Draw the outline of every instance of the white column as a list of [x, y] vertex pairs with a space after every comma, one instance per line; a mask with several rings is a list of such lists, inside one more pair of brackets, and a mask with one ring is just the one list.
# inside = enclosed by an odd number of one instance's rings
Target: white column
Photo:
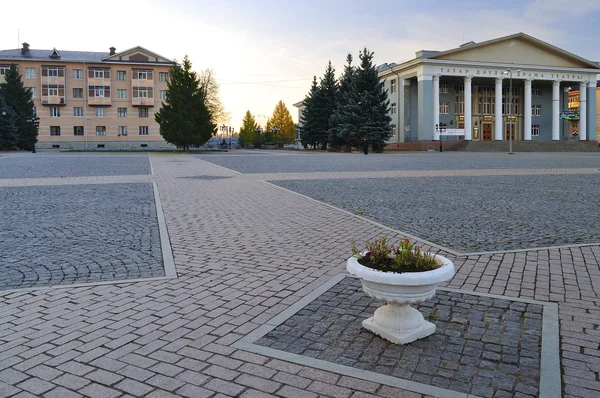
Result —
[[559, 108], [560, 92], [559, 87], [560, 89], [560, 81], [553, 81], [552, 100], [552, 140], [557, 141], [560, 139], [560, 129], [559, 131], [560, 123], [560, 113]]
[[586, 130], [587, 124], [587, 82], [580, 82], [580, 91], [579, 95], [580, 99], [580, 112], [579, 135], [579, 139], [583, 141], [587, 141], [587, 128]]
[[434, 75], [432, 84], [433, 86], [433, 123], [434, 127], [433, 140], [440, 140], [439, 134], [439, 130], [435, 127], [439, 127], [439, 110], [440, 106], [439, 93], [439, 75]]
[[531, 134], [532, 128], [532, 80], [527, 78], [524, 82], [524, 132], [523, 136], [525, 141], [530, 141], [532, 136]]
[[468, 76], [464, 78], [464, 102], [465, 100], [464, 118], [465, 140], [472, 140], [472, 125], [471, 127], [472, 119], [472, 98], [471, 87], [472, 77]]
[[502, 78], [496, 78], [495, 85], [495, 117], [494, 136], [494, 140], [499, 141], [503, 141], [503, 132], [502, 101]]

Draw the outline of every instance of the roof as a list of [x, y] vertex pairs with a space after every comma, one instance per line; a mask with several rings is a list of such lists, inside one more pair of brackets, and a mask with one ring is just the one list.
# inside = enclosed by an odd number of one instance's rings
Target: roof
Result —
[[21, 49], [12, 49], [10, 50], [4, 50], [0, 51], [0, 60], [16, 60], [14, 61], [23, 60], [36, 60], [41, 61], [45, 60], [49, 61], [76, 62], [102, 62], [102, 59], [109, 56], [109, 52], [70, 51], [60, 51], [60, 59], [52, 59], [50, 56], [54, 50], [49, 50], [31, 49], [22, 54]]

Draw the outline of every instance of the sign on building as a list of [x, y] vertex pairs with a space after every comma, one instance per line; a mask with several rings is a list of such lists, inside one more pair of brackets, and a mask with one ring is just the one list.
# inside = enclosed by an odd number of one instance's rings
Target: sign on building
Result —
[[563, 120], [579, 120], [579, 111], [575, 110], [573, 111], [564, 111], [560, 113], [560, 118]]

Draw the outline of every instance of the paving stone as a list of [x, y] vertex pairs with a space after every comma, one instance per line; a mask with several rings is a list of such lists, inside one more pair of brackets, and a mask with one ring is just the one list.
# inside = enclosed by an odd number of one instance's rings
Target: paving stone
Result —
[[44, 394], [44, 398], [75, 398], [84, 397], [80, 394], [73, 391], [69, 390], [68, 390], [62, 387], [58, 387]]
[[144, 396], [154, 389], [146, 384], [144, 384], [132, 379], [124, 379], [118, 383], [113, 387], [116, 389], [121, 390], [134, 396]]
[[40, 395], [50, 390], [55, 387], [55, 385], [46, 381], [36, 378], [31, 378], [24, 381], [17, 385], [18, 388], [25, 390], [35, 395]]

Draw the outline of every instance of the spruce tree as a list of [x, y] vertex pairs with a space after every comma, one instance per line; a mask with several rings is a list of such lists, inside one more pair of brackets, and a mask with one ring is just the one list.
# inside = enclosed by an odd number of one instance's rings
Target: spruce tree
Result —
[[356, 139], [351, 139], [353, 134], [355, 134], [354, 128], [356, 123], [354, 120], [357, 115], [360, 99], [356, 100], [356, 93], [354, 81], [356, 69], [352, 64], [353, 60], [352, 54], [348, 54], [344, 71], [340, 79], [339, 86], [336, 97], [336, 104], [335, 109], [330, 119], [329, 141], [333, 147], [338, 148], [350, 145], [358, 140]]
[[255, 143], [257, 134], [256, 130], [258, 126], [254, 117], [249, 110], [245, 114], [239, 134], [240, 146], [244, 147], [248, 145], [252, 145]]
[[316, 115], [317, 123], [319, 127], [315, 139], [321, 146], [322, 149], [327, 149], [327, 145], [329, 141], [329, 132], [331, 128], [331, 117], [336, 107], [336, 100], [338, 85], [335, 76], [335, 70], [332, 65], [330, 60], [323, 77], [320, 81], [319, 88], [315, 101]]
[[14, 114], [14, 124], [17, 130], [18, 138], [17, 147], [24, 150], [34, 150], [38, 135], [38, 125], [39, 119], [35, 113], [35, 106], [32, 97], [31, 89], [25, 87], [16, 65], [12, 64], [4, 76], [6, 80], [0, 86], [0, 94], [4, 99], [5, 107], [11, 109]]
[[316, 150], [317, 143], [316, 136], [317, 138], [319, 128], [317, 116], [318, 111], [317, 106], [317, 97], [319, 94], [320, 89], [318, 85], [316, 76], [314, 76], [311, 88], [309, 92], [306, 96], [303, 102], [304, 107], [300, 121], [301, 126], [302, 124], [301, 133], [301, 142], [304, 147], [313, 146]]
[[373, 54], [366, 47], [358, 54], [362, 64], [357, 69], [351, 66], [352, 58], [350, 54], [347, 59], [348, 63], [341, 80], [336, 109], [331, 118], [331, 140], [334, 145], [340, 145], [361, 146], [365, 138], [375, 151], [382, 151], [386, 141], [392, 136], [391, 121], [389, 114], [389, 100], [386, 93], [383, 89], [383, 84], [379, 79], [377, 71], [372, 62]]
[[7, 105], [1, 93], [0, 94], [0, 150], [11, 150], [16, 148], [19, 140], [18, 131], [15, 122], [16, 116], [13, 110], [9, 107]]
[[170, 69], [166, 92], [167, 100], [163, 102], [163, 106], [155, 115], [155, 119], [160, 126], [160, 133], [166, 141], [186, 151], [192, 146], [201, 146], [209, 140], [216, 129], [216, 125], [212, 121], [211, 114], [207, 106], [207, 97], [201, 88], [197, 73], [191, 70], [191, 63], [186, 55], [180, 67], [175, 62]]

